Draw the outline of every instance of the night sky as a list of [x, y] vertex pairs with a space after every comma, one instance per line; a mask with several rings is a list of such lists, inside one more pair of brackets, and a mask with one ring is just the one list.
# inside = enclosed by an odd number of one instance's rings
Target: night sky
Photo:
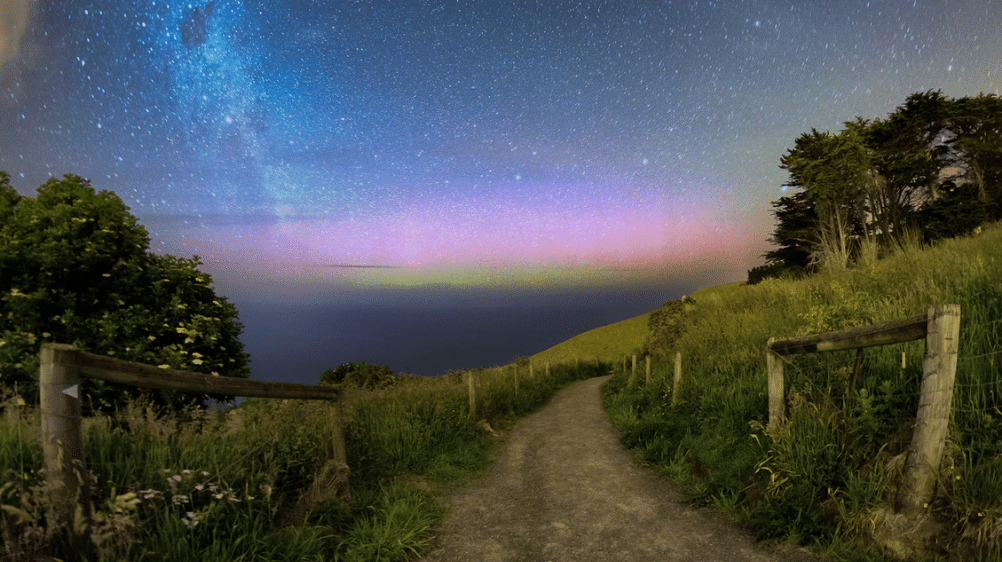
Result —
[[[0, 0], [0, 166], [26, 196], [51, 176], [75, 173], [120, 196], [152, 234], [154, 252], [201, 256], [219, 291], [236, 302], [246, 325], [254, 378], [290, 378], [271, 368], [263, 342], [336, 325], [340, 331], [366, 332], [366, 320], [372, 306], [406, 306], [436, 315], [452, 309], [504, 317], [505, 303], [525, 312], [504, 324], [510, 332], [549, 302], [554, 314], [575, 318], [533, 339], [464, 358], [482, 365], [528, 355], [595, 325], [641, 313], [696, 287], [743, 279], [747, 269], [761, 263], [773, 225], [770, 206], [787, 177], [778, 159], [803, 131], [840, 131], [843, 121], [886, 116], [911, 93], [936, 89], [951, 97], [999, 92], [1002, 73], [1002, 1], [738, 1], [338, 2], [280, 1], [106, 2]], [[351, 355], [365, 346], [344, 335], [323, 362], [385, 359]], [[389, 331], [369, 347], [399, 346], [405, 334], [431, 330], [423, 323], [409, 331]], [[411, 357], [411, 363], [436, 371], [444, 365]]]

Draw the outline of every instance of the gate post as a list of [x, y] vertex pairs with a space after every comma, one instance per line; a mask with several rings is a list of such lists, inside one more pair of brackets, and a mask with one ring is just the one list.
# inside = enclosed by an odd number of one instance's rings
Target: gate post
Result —
[[42, 441], [47, 491], [59, 525], [69, 533], [73, 532], [74, 517], [78, 504], [84, 507], [84, 517], [88, 515], [86, 511], [89, 501], [82, 447], [80, 392], [80, 378], [76, 362], [78, 349], [68, 344], [43, 343], [40, 352], [40, 396]]
[[897, 497], [896, 511], [911, 514], [920, 513], [933, 497], [950, 419], [959, 343], [960, 305], [941, 305], [929, 307], [926, 341], [926, 353], [920, 399], [911, 445], [909, 447], [902, 484]]
[[782, 357], [771, 350], [771, 345], [775, 338], [770, 338], [767, 343], [766, 352], [768, 379], [769, 410], [768, 427], [774, 430], [785, 423], [785, 388]]

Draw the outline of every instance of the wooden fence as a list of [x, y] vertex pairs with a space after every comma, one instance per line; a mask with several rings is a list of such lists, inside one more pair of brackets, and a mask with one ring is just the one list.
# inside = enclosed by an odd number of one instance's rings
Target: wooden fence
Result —
[[[926, 338], [926, 349], [920, 399], [911, 443], [908, 452], [902, 484], [898, 492], [895, 508], [899, 513], [912, 514], [920, 512], [933, 496], [946, 439], [951, 411], [959, 341], [960, 305], [931, 306], [925, 315], [849, 330], [782, 340], [770, 339], [766, 347], [769, 399], [769, 428], [775, 428], [785, 423], [785, 394], [782, 356], [796, 354], [857, 349], [901, 343]], [[857, 354], [857, 362], [849, 381], [849, 389], [853, 389], [860, 356]]]
[[[339, 388], [286, 383], [256, 381], [165, 369], [88, 353], [66, 344], [44, 343], [41, 348], [40, 383], [41, 421], [46, 487], [50, 490], [58, 518], [70, 529], [79, 504], [86, 518], [89, 492], [84, 486], [85, 466], [82, 451], [80, 392], [81, 378], [87, 378], [140, 387], [173, 390], [213, 395], [292, 399], [337, 400], [340, 394]], [[343, 430], [340, 424], [334, 434], [336, 460], [346, 466]]]

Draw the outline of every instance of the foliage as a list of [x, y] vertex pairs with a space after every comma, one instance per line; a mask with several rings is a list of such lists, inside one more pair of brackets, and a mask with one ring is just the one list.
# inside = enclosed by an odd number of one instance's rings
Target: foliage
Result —
[[[478, 417], [470, 417], [467, 385], [450, 377], [406, 378], [391, 387], [377, 390], [346, 386], [338, 404], [279, 400], [252, 400], [214, 413], [197, 408], [171, 412], [142, 399], [123, 402], [115, 413], [87, 418], [83, 432], [93, 515], [91, 530], [73, 547], [53, 541], [46, 513], [49, 508], [43, 482], [39, 411], [26, 405], [0, 418], [0, 531], [4, 540], [0, 558], [43, 560], [230, 561], [318, 560], [347, 561], [401, 561], [427, 550], [433, 537], [432, 528], [443, 512], [433, 486], [461, 482], [487, 465], [495, 427], [502, 427], [543, 405], [562, 385], [605, 372], [606, 366], [588, 362], [579, 368], [552, 366], [551, 377], [522, 375], [516, 391], [511, 368], [474, 369], [479, 391]], [[338, 447], [334, 433], [344, 429], [350, 488], [347, 494], [322, 494], [316, 502], [309, 499], [312, 489], [326, 490], [326, 470]]]
[[913, 94], [885, 119], [848, 121], [839, 133], [813, 131], [802, 134], [780, 160], [781, 167], [791, 174], [787, 186], [797, 191], [773, 203], [777, 224], [772, 241], [779, 247], [766, 253], [766, 267], [752, 269], [748, 279], [754, 282], [788, 272], [814, 271], [819, 267], [845, 268], [859, 256], [867, 241], [874, 241], [889, 251], [916, 226], [923, 233], [926, 242], [969, 233], [984, 222], [1002, 219], [1002, 99], [993, 94], [949, 99], [936, 90]]
[[674, 348], [685, 332], [688, 326], [690, 314], [695, 306], [695, 302], [691, 299], [684, 297], [678, 300], [663, 303], [661, 308], [651, 313], [648, 320], [648, 337], [644, 346], [646, 353], [666, 353]]
[[1002, 309], [1002, 225], [984, 225], [981, 231], [924, 249], [905, 243], [871, 267], [824, 271], [801, 279], [767, 279], [757, 284], [696, 291], [699, 303], [675, 348], [682, 352], [682, 392], [673, 397], [673, 361], [654, 358], [651, 383], [628, 387], [625, 378], [617, 375], [603, 386], [603, 400], [625, 443], [653, 468], [679, 482], [694, 503], [726, 509], [762, 536], [812, 546], [844, 560], [882, 559], [877, 551], [860, 550], [872, 533], [875, 512], [893, 504], [919, 401], [925, 345], [920, 341], [868, 349], [860, 357], [853, 351], [790, 356], [784, 359], [789, 423], [782, 429], [765, 429], [768, 404], [763, 349], [768, 339], [844, 329], [924, 314], [932, 304], [961, 304], [961, 337], [950, 431], [938, 487], [928, 511], [950, 531], [936, 538], [945, 549], [962, 559], [992, 559], [1002, 552], [1002, 462], [1002, 379], [997, 368], [1002, 354], [999, 313]]
[[[38, 354], [42, 342], [70, 343], [90, 352], [133, 361], [222, 376], [248, 377], [247, 357], [238, 338], [242, 330], [235, 307], [214, 292], [211, 277], [197, 269], [201, 264], [197, 256], [189, 259], [150, 253], [148, 234], [114, 192], [96, 192], [85, 179], [70, 175], [49, 181], [38, 189], [37, 198], [20, 197], [10, 186], [5, 174], [0, 179], [0, 276], [0, 384], [14, 388], [33, 403], [38, 401]], [[118, 388], [96, 381], [85, 381], [85, 407], [108, 411], [127, 394], [134, 395], [139, 391]], [[177, 407], [203, 398], [168, 391], [152, 392], [159, 402]]]
[[347, 384], [369, 389], [382, 388], [393, 385], [397, 381], [397, 377], [388, 366], [365, 363], [345, 363], [336, 368], [326, 370], [319, 379], [319, 383], [328, 385]]

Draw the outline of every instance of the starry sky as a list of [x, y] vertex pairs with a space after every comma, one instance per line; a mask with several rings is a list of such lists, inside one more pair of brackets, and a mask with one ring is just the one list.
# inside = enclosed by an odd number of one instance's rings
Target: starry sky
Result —
[[887, 116], [913, 92], [939, 89], [949, 97], [999, 92], [1002, 73], [1002, 0], [859, 0], [582, 1], [259, 1], [247, 0], [115, 2], [0, 0], [0, 166], [25, 196], [50, 177], [74, 173], [118, 194], [151, 233], [154, 252], [201, 256], [219, 291], [239, 302], [308, 304], [321, 293], [325, 302], [353, 303], [381, 291], [444, 286], [472, 291], [628, 291], [649, 287], [641, 312], [687, 288], [744, 279], [746, 270], [761, 263], [773, 225], [770, 202], [783, 195], [779, 158], [803, 131], [840, 131], [843, 121]]

